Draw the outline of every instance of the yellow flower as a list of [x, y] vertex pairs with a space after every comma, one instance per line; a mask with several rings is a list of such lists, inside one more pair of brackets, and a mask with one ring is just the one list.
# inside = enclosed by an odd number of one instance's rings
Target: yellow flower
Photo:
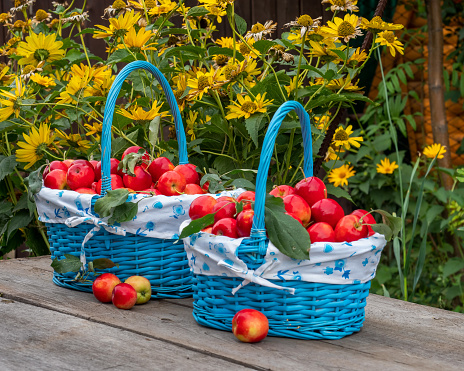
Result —
[[13, 80], [15, 79], [15, 75], [13, 74], [7, 74], [9, 71], [9, 67], [2, 64], [4, 67], [1, 68], [0, 75], [0, 84], [4, 86], [6, 86], [10, 85]]
[[245, 42], [240, 42], [236, 44], [236, 47], [239, 52], [245, 57], [249, 56], [253, 58], [257, 58], [260, 54], [259, 51], [254, 48], [253, 45], [255, 41], [252, 37]]
[[388, 47], [391, 55], [394, 57], [396, 54], [397, 50], [400, 54], [404, 54], [404, 49], [403, 45], [398, 39], [392, 31], [383, 31], [385, 32], [380, 32], [377, 36], [375, 40], [375, 42]]
[[65, 55], [65, 50], [61, 49], [64, 44], [60, 41], [56, 41], [56, 34], [54, 33], [47, 35], [42, 33], [38, 34], [32, 33], [26, 37], [26, 41], [20, 42], [17, 48], [17, 55], [23, 57], [17, 62], [21, 65], [30, 64], [37, 66], [41, 61], [50, 62], [62, 59]]
[[341, 89], [349, 91], [358, 91], [362, 89], [362, 88], [358, 86], [356, 81], [356, 84], [353, 84], [351, 79], [349, 75], [345, 79], [343, 78], [331, 80], [326, 86], [330, 89], [335, 91], [339, 91]]
[[363, 50], [360, 48], [356, 48], [355, 52], [349, 58], [346, 64], [353, 68], [357, 66], [359, 64], [365, 61], [368, 57], [367, 53]]
[[141, 16], [140, 14], [135, 14], [133, 10], [124, 14], [124, 15], [117, 18], [110, 18], [109, 21], [110, 23], [109, 27], [98, 25], [95, 26], [99, 28], [104, 31], [99, 31], [94, 33], [93, 38], [97, 38], [97, 39], [109, 37], [118, 37], [123, 36], [137, 23]]
[[[129, 6], [134, 8], [135, 9], [143, 11], [144, 9], [143, 3], [142, 0], [138, 0], [138, 2], [133, 0], [129, 0]], [[144, 1], [146, 9], [150, 9], [157, 6], [156, 5], [157, 0], [146, 0]]]
[[320, 26], [320, 21], [323, 17], [319, 17], [315, 19], [306, 14], [305, 14], [296, 18], [296, 20], [291, 22], [284, 25], [284, 27], [296, 27], [300, 29], [300, 36], [302, 37], [308, 32], [312, 32], [310, 31], [317, 30]]
[[12, 15], [8, 12], [6, 13], [1, 13], [0, 16], [0, 24], [8, 23], [12, 17]]
[[423, 154], [427, 157], [431, 159], [435, 158], [436, 156], [439, 160], [444, 158], [444, 153], [446, 153], [446, 151], [445, 147], [438, 143], [434, 143], [434, 144], [428, 146], [424, 148]]
[[14, 114], [17, 119], [20, 113], [20, 107], [19, 103], [24, 96], [25, 92], [25, 88], [22, 84], [21, 80], [17, 76], [15, 79], [15, 89], [13, 93], [5, 91], [0, 91], [0, 95], [7, 99], [0, 98], [0, 103], [2, 107], [0, 110], [0, 122], [6, 121], [10, 116]]
[[310, 40], [309, 42], [312, 48], [309, 55], [313, 57], [320, 58], [324, 62], [329, 63], [327, 62], [332, 62], [336, 63], [340, 58], [336, 53], [331, 50], [335, 50], [344, 51], [346, 48], [345, 44], [338, 47], [332, 42], [329, 41], [326, 46], [322, 43]]
[[223, 85], [224, 81], [222, 78], [221, 72], [215, 71], [205, 72], [201, 70], [198, 70], [193, 78], [189, 78], [187, 84], [190, 89], [189, 94], [189, 99], [197, 97], [202, 100], [203, 94], [216, 89]]
[[344, 18], [335, 17], [333, 21], [328, 21], [328, 26], [321, 27], [321, 33], [327, 36], [333, 37], [344, 40], [346, 42], [353, 38], [355, 38], [358, 36], [362, 36], [362, 33], [359, 27], [362, 19], [353, 14], [346, 14]]
[[332, 12], [339, 11], [345, 11], [356, 12], [359, 10], [357, 6], [357, 0], [324, 0], [320, 3], [325, 4], [323, 3], [328, 3], [332, 6], [330, 8]]
[[249, 30], [245, 36], [246, 41], [247, 40], [251, 38], [252, 38], [256, 41], [263, 39], [263, 37], [274, 32], [277, 26], [277, 23], [273, 23], [273, 21], [267, 21], [264, 25], [260, 23], [259, 22], [253, 25], [250, 31]]
[[205, 121], [201, 119], [197, 119], [198, 117], [198, 111], [194, 112], [193, 111], [189, 111], [188, 116], [185, 121], [186, 121], [187, 125], [186, 132], [188, 136], [189, 134], [191, 140], [196, 140], [195, 127], [211, 120], [211, 117], [207, 115]]
[[150, 31], [146, 31], [145, 28], [141, 28], [138, 32], [132, 27], [124, 37], [124, 44], [118, 45], [118, 49], [124, 49], [126, 46], [130, 50], [135, 53], [139, 53], [143, 50], [156, 50], [156, 46], [152, 43], [152, 44], [145, 45], [148, 41], [154, 34]]
[[163, 14], [166, 14], [172, 11], [177, 5], [177, 3], [169, 0], [157, 0], [159, 3], [159, 5], [151, 8], [148, 12], [149, 15], [155, 16], [159, 16]]
[[334, 184], [335, 188], [341, 185], [348, 185], [348, 183], [347, 179], [355, 175], [355, 171], [353, 170], [353, 166], [350, 167], [349, 165], [344, 165], [340, 167], [335, 169], [334, 169], [330, 172], [328, 176], [329, 182]]
[[362, 18], [360, 28], [364, 29], [373, 33], [378, 33], [382, 31], [392, 31], [402, 29], [404, 26], [400, 24], [396, 24], [384, 22], [381, 18], [380, 16], [376, 16], [370, 21], [369, 22], [366, 18]]
[[233, 63], [233, 59], [229, 60], [226, 66], [221, 69], [221, 73], [227, 81], [231, 81], [242, 80], [245, 85], [249, 87], [253, 87], [255, 85], [254, 76], [258, 75], [262, 72], [257, 68], [257, 62], [250, 58], [249, 58], [239, 62]]
[[52, 135], [49, 125], [45, 124], [40, 124], [39, 129], [33, 127], [28, 134], [23, 134], [24, 141], [19, 141], [17, 144], [20, 148], [16, 150], [16, 162], [29, 162], [23, 169], [27, 169], [34, 165], [36, 162], [43, 158], [44, 153], [47, 148], [50, 148], [56, 135]]
[[376, 169], [378, 173], [385, 174], [392, 174], [396, 168], [397, 169], [399, 167], [394, 160], [392, 163], [388, 158], [386, 158], [384, 159], [379, 162], [381, 163], [376, 165], [377, 168]]
[[217, 44], [223, 48], [226, 48], [233, 49], [233, 38], [231, 37], [221, 37], [220, 39], [216, 40], [216, 44]]
[[222, 23], [222, 17], [226, 15], [227, 13], [226, 14], [227, 1], [219, 0], [198, 0], [205, 5], [202, 6], [209, 11], [212, 16], [216, 17], [216, 19], [218, 23]]
[[86, 123], [84, 126], [88, 131], [87, 130], [86, 136], [89, 136], [94, 135], [96, 140], [99, 141], [100, 141], [100, 139], [102, 131], [102, 124], [94, 121], [92, 125]]
[[265, 100], [265, 92], [262, 96], [259, 93], [253, 101], [250, 96], [246, 95], [244, 98], [242, 95], [237, 95], [238, 102], [232, 102], [233, 104], [228, 106], [229, 113], [226, 117], [227, 120], [243, 117], [247, 119], [252, 115], [256, 113], [265, 113], [267, 110], [266, 106], [270, 105], [273, 100]]
[[340, 153], [346, 152], [345, 151], [343, 147], [338, 147], [336, 150], [333, 144], [331, 144], [328, 149], [325, 156], [324, 161], [328, 162], [329, 161], [334, 160], [338, 160], [340, 157]]
[[87, 140], [82, 138], [83, 137], [79, 134], [67, 134], [60, 130], [56, 129], [57, 135], [64, 140], [59, 141], [61, 145], [65, 145], [72, 148], [76, 149], [76, 150], [84, 152], [91, 147], [91, 142]]
[[178, 74], [173, 77], [173, 82], [176, 86], [176, 90], [175, 88], [174, 93], [180, 111], [181, 111], [185, 108], [186, 96], [184, 96], [184, 94], [187, 88], [188, 75], [184, 73], [182, 74]]
[[323, 115], [319, 116], [316, 116], [313, 118], [314, 122], [316, 125], [317, 129], [318, 129], [325, 132], [327, 131], [330, 121], [331, 118], [330, 115]]
[[352, 129], [352, 125], [350, 125], [345, 129], [341, 126], [337, 128], [334, 134], [332, 141], [335, 147], [339, 147], [343, 146], [348, 150], [353, 146], [357, 148], [361, 147], [359, 142], [363, 141], [363, 137], [349, 137], [353, 133]]
[[137, 107], [137, 103], [128, 110], [120, 108], [118, 111], [118, 113], [134, 121], [138, 124], [143, 124], [151, 122], [154, 118], [158, 116], [165, 117], [169, 115], [167, 111], [159, 112], [162, 106], [161, 102], [158, 106], [158, 102], [155, 100], [152, 105], [151, 109], [146, 110], [142, 107]]
[[42, 76], [38, 74], [33, 74], [30, 79], [36, 83], [43, 86], [48, 88], [51, 87], [56, 86], [56, 84], [53, 78], [50, 78], [46, 76]]

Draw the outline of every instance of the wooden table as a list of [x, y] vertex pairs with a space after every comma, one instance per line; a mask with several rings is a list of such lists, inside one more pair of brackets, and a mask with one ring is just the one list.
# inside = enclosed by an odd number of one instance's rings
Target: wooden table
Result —
[[374, 295], [369, 295], [364, 326], [361, 332], [340, 340], [327, 340], [307, 341], [270, 337], [257, 344], [241, 343], [230, 333], [203, 327], [197, 324], [192, 317], [192, 300], [155, 300], [127, 311], [117, 309], [113, 305], [100, 303], [90, 294], [59, 287], [52, 283], [51, 257], [0, 261], [0, 370], [170, 370], [315, 370], [464, 370], [464, 315]]

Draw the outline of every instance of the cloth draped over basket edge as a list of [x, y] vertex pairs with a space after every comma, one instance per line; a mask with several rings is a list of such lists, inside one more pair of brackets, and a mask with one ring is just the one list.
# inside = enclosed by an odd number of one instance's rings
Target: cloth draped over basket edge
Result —
[[[231, 292], [234, 294], [241, 288], [251, 282], [265, 286], [285, 290], [293, 294], [295, 289], [276, 285], [268, 280], [298, 280], [310, 282], [333, 284], [352, 284], [368, 282], [375, 277], [376, 269], [380, 259], [381, 253], [386, 244], [385, 236], [377, 233], [373, 236], [349, 243], [323, 242], [311, 243], [310, 260], [299, 260], [293, 259], [283, 254], [269, 241], [266, 255], [263, 264], [256, 270], [249, 269], [244, 261], [238, 257], [238, 250], [244, 238], [233, 239], [225, 236], [217, 236], [201, 232], [188, 237], [183, 240], [190, 267], [194, 274], [212, 276], [239, 277], [245, 280]], [[188, 225], [188, 221], [181, 224], [181, 230]]]
[[[92, 201], [100, 197], [99, 195], [83, 194], [67, 190], [59, 190], [42, 187], [39, 193], [35, 195], [36, 204], [40, 221], [46, 223], [60, 223], [72, 228], [83, 223], [92, 224], [96, 226], [88, 232], [82, 241], [81, 260], [85, 267], [86, 262], [84, 248], [89, 239], [102, 228], [111, 233], [125, 236], [127, 232], [138, 236], [177, 240], [179, 235], [179, 227], [182, 222], [189, 219], [188, 210], [194, 199], [203, 195], [153, 196], [138, 194], [129, 194], [127, 202], [138, 202], [138, 212], [132, 221], [109, 225], [106, 218], [99, 218], [92, 211]], [[245, 190], [243, 189], [223, 192], [217, 195], [211, 194], [212, 197], [229, 196], [236, 197]]]

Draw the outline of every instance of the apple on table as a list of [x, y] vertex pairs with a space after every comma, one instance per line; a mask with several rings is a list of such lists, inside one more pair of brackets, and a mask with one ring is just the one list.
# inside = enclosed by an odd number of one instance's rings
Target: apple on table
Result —
[[252, 343], [262, 341], [267, 335], [269, 330], [269, 323], [267, 317], [261, 312], [257, 310], [248, 308], [247, 309], [243, 309], [236, 313], [232, 320], [232, 331], [239, 341]]
[[137, 297], [136, 304], [143, 304], [149, 301], [151, 297], [152, 290], [150, 281], [146, 277], [140, 276], [135, 275], [130, 277], [125, 280], [125, 283], [129, 284], [135, 289], [137, 293]]

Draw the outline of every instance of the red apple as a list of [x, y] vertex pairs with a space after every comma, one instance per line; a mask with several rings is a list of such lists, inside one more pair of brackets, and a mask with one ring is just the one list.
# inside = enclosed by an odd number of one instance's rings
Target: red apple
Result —
[[209, 181], [208, 181], [204, 183], [202, 187], [202, 189], [203, 189], [205, 193], [207, 193], [209, 189]]
[[137, 297], [136, 304], [143, 304], [149, 301], [151, 297], [152, 290], [150, 281], [146, 278], [141, 276], [131, 276], [125, 280], [125, 283], [129, 284], [135, 289], [137, 293]]
[[97, 164], [100, 162], [96, 160], [95, 160], [91, 160], [88, 162], [90, 162], [94, 169], [95, 171]]
[[45, 169], [43, 173], [43, 179], [45, 179], [46, 175], [48, 175], [49, 172], [55, 170], [55, 169], [59, 169], [64, 171], [67, 172], [68, 168], [68, 166], [64, 163], [60, 161], [52, 161]]
[[161, 195], [161, 191], [160, 193], [159, 190], [151, 188], [148, 188], [144, 190], [137, 193], [145, 194], [149, 194], [154, 196], [159, 195]]
[[[116, 174], [122, 177], [125, 175], [123, 174], [122, 170], [118, 170], [118, 166], [120, 162], [120, 161], [114, 158], [110, 158], [110, 174]], [[101, 161], [98, 161], [95, 167], [95, 179], [97, 182], [100, 178], [101, 180], [102, 172]]]
[[53, 170], [48, 173], [44, 180], [44, 186], [53, 189], [59, 189], [61, 190], [65, 188], [67, 184], [67, 174], [64, 170], [56, 169], [57, 170]]
[[335, 238], [337, 242], [350, 242], [358, 240], [367, 237], [368, 233], [367, 225], [362, 225], [359, 221], [359, 217], [352, 215], [348, 215], [341, 218], [334, 229], [335, 233]]
[[118, 283], [114, 288], [112, 294], [112, 303], [118, 308], [127, 310], [132, 308], [136, 304], [137, 298], [137, 291], [130, 284], [126, 283]]
[[248, 342], [252, 343], [261, 341], [266, 337], [269, 329], [269, 325], [267, 317], [261, 312], [253, 309], [243, 309], [236, 313], [232, 320], [232, 330], [233, 334], [237, 337], [237, 339], [243, 342]]
[[295, 193], [295, 189], [293, 187], [286, 185], [279, 185], [281, 186], [277, 186], [269, 193], [272, 195], [276, 197], [284, 198], [285, 196], [290, 195]]
[[296, 220], [303, 226], [304, 226], [303, 223], [300, 218], [299, 219], [296, 215], [288, 213], [289, 212], [285, 212], [285, 214], [290, 216]]
[[90, 188], [95, 179], [95, 174], [92, 166], [89, 162], [89, 166], [82, 163], [75, 163], [80, 160], [76, 160], [71, 167], [67, 170], [67, 183], [69, 187], [73, 190], [80, 188]]
[[334, 228], [340, 219], [344, 216], [344, 212], [342, 207], [335, 200], [329, 199], [322, 199], [314, 204], [311, 208], [312, 212], [312, 220], [316, 222], [325, 222], [329, 224]]
[[204, 195], [197, 198], [191, 203], [189, 210], [189, 216], [191, 220], [195, 220], [213, 212], [213, 209], [217, 202], [214, 197], [208, 195]]
[[226, 236], [232, 238], [238, 238], [237, 224], [236, 220], [232, 218], [225, 218], [218, 221], [213, 225], [212, 230], [212, 234], [220, 236]]
[[155, 183], [160, 179], [161, 175], [168, 171], [174, 170], [175, 167], [169, 159], [165, 157], [158, 157], [153, 160], [150, 164], [147, 169], [150, 174], [151, 174], [153, 182]]
[[207, 227], [201, 230], [202, 232], [212, 234], [212, 226], [208, 227]]
[[237, 202], [243, 201], [243, 210], [248, 210], [252, 208], [252, 203], [250, 203], [255, 201], [255, 192], [251, 191], [246, 191], [242, 193], [237, 197]]
[[103, 273], [102, 275], [98, 276], [95, 280], [92, 285], [92, 289], [93, 293], [97, 300], [104, 303], [108, 303], [112, 301], [112, 293], [115, 286], [121, 283], [120, 279], [115, 275], [111, 273]]
[[142, 166], [135, 166], [134, 171], [135, 176], [131, 176], [128, 174], [124, 174], [123, 181], [125, 186], [132, 189], [136, 191], [141, 191], [145, 189], [150, 187], [152, 183], [152, 179], [150, 174], [145, 170], [144, 170]]
[[[112, 174], [110, 175], [111, 179], [111, 188], [112, 190], [122, 188], [124, 188], [124, 184], [122, 179], [119, 175], [115, 174]], [[101, 179], [96, 183], [95, 190], [98, 193], [96, 194], [101, 194], [101, 189], [102, 179]]]
[[251, 230], [253, 221], [254, 211], [251, 209], [247, 209], [249, 210], [244, 210], [238, 214], [237, 219], [237, 228], [238, 236], [241, 237], [249, 237], [250, 235]]
[[320, 242], [335, 242], [335, 234], [333, 229], [331, 225], [327, 223], [323, 222], [319, 222], [310, 226], [307, 230], [310, 236], [311, 243]]
[[217, 197], [217, 202], [226, 201], [233, 202], [237, 201], [232, 197], [228, 196], [222, 196], [218, 198]]
[[79, 188], [74, 191], [82, 194], [97, 194], [96, 191], [90, 188]]
[[172, 196], [179, 195], [183, 193], [186, 185], [186, 180], [182, 175], [177, 172], [172, 170], [173, 171], [168, 171], [161, 175], [158, 181], [157, 188], [162, 194], [168, 196]]
[[[361, 219], [362, 217], [362, 223], [365, 224], [376, 224], [376, 222], [372, 214], [368, 213], [368, 211], [362, 209], [358, 209], [354, 211], [349, 215], [354, 215], [359, 217]], [[368, 232], [368, 236], [371, 236], [375, 234], [375, 233], [371, 226], [369, 225], [367, 226]]]
[[83, 159], [77, 159], [73, 161], [72, 165], [77, 165], [77, 164], [81, 165], [90, 166], [93, 170], [93, 167], [90, 161]]
[[214, 205], [213, 210], [213, 214], [215, 211], [214, 221], [216, 222], [220, 220], [220, 219], [229, 218], [234, 218], [234, 217], [236, 213], [236, 206], [235, 202], [227, 201], [219, 201]]
[[200, 177], [196, 170], [196, 166], [192, 164], [182, 164], [175, 167], [174, 170], [175, 171], [184, 176], [184, 177], [189, 185], [191, 183], [200, 185]]
[[68, 168], [73, 164], [74, 160], [72, 159], [67, 159], [62, 161], [64, 165], [65, 164]]
[[285, 209], [289, 214], [294, 215], [299, 218], [303, 222], [303, 226], [307, 226], [311, 219], [311, 209], [305, 200], [301, 197], [295, 194], [291, 194], [283, 198]]
[[186, 184], [184, 191], [185, 194], [193, 195], [196, 194], [203, 194], [205, 193], [203, 189], [197, 184]]
[[[121, 161], [125, 156], [130, 153], [137, 153], [140, 149], [144, 149], [142, 147], [138, 146], [131, 146], [124, 151], [121, 157]], [[141, 159], [143, 162], [148, 163], [150, 159], [150, 157], [148, 153], [144, 150], [145, 152]]]
[[323, 199], [327, 198], [327, 190], [325, 184], [319, 178], [315, 177], [309, 177], [302, 180], [296, 184], [295, 189], [296, 193], [304, 199], [308, 204], [311, 207], [317, 202]]

